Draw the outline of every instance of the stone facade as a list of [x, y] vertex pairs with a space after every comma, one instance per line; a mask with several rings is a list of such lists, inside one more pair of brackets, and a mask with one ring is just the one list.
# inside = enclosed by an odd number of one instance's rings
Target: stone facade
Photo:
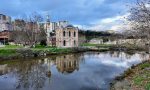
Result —
[[0, 15], [0, 31], [12, 31], [11, 18], [11, 17], [1, 14]]
[[78, 28], [71, 26], [73, 25], [69, 25], [65, 27], [58, 27], [55, 32], [56, 32], [56, 46], [58, 47], [62, 47], [66, 48], [71, 47], [78, 47]]

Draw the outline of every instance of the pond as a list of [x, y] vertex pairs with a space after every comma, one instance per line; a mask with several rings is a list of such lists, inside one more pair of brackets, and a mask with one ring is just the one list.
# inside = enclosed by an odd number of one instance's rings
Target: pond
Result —
[[85, 53], [71, 54], [56, 56], [54, 56], [46, 58], [33, 60], [17, 60], [9, 62], [3, 63], [1, 63], [0, 68], [0, 90], [109, 90], [110, 86], [110, 83], [114, 78], [122, 73], [134, 64], [137, 64], [148, 58], [147, 54], [141, 52], [129, 54], [122, 52], [87, 52]]

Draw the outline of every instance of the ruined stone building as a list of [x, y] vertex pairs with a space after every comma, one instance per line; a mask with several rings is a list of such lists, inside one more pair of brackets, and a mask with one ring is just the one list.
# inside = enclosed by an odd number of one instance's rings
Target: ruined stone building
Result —
[[56, 46], [59, 47], [63, 47], [65, 48], [68, 47], [66, 48], [71, 47], [69, 48], [74, 47], [78, 47], [78, 28], [71, 25], [67, 25], [66, 27], [58, 27], [55, 32], [56, 32]]

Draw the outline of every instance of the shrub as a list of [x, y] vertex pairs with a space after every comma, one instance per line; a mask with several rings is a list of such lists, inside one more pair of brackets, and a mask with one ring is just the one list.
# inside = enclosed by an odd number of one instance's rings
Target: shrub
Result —
[[43, 46], [47, 46], [46, 40], [41, 40], [40, 45]]

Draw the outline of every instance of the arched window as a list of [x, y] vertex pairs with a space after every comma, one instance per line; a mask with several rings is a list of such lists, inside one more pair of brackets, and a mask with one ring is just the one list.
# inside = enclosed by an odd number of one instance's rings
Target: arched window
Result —
[[65, 38], [65, 33], [67, 32], [63, 31], [63, 35]]
[[69, 37], [71, 37], [71, 32], [69, 30]]
[[66, 46], [66, 41], [64, 39], [63, 44], [63, 46]]
[[74, 32], [74, 37], [76, 37], [76, 32]]
[[74, 39], [74, 46], [76, 46], [76, 41]]

